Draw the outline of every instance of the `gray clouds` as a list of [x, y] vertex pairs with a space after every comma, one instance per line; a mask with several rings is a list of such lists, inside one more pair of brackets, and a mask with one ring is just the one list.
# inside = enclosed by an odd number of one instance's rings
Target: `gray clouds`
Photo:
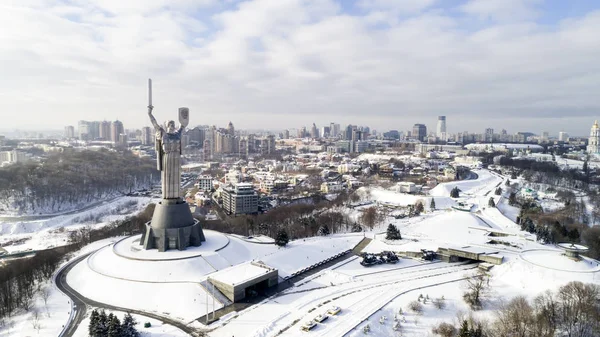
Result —
[[175, 114], [177, 106], [190, 106], [194, 123], [222, 124], [231, 119], [237, 127], [287, 128], [315, 122], [319, 125], [331, 121], [364, 123], [379, 129], [406, 129], [418, 121], [434, 126], [436, 115], [447, 115], [450, 132], [464, 131], [462, 124], [482, 129], [488, 126], [516, 131], [523, 125], [519, 119], [537, 120], [535, 133], [544, 128], [554, 132], [560, 131], [548, 117], [569, 116], [591, 121], [583, 125], [563, 126], [569, 133], [585, 133], [600, 109], [597, 92], [600, 81], [600, 10], [549, 25], [536, 24], [540, 1], [524, 0], [494, 1], [473, 0], [450, 9], [437, 7], [439, 1], [412, 1], [360, 0], [352, 10], [333, 0], [255, 0], [225, 5], [218, 1], [167, 0], [137, 1], [94, 0], [90, 2], [16, 2], [0, 6], [0, 67], [0, 114], [17, 127], [75, 124], [78, 119], [122, 119], [126, 126], [139, 127], [145, 123], [145, 78], [154, 77], [156, 114], [160, 120]]

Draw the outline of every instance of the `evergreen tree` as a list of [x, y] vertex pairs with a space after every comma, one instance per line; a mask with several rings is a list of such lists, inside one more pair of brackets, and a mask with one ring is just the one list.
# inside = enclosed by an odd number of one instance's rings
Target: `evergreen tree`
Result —
[[502, 189], [503, 188], [499, 187], [495, 190], [495, 194], [497, 195], [501, 195], [502, 193]]
[[121, 324], [119, 320], [116, 316], [111, 313], [109, 316], [109, 318], [107, 334], [108, 337], [122, 337]]
[[386, 234], [386, 239], [389, 240], [399, 240], [401, 239], [401, 235], [399, 230], [398, 230], [396, 226], [390, 223], [388, 226]]
[[463, 321], [460, 328], [458, 333], [458, 337], [471, 337], [469, 327], [468, 321], [467, 320], [463, 320]]
[[106, 337], [108, 332], [108, 318], [106, 312], [102, 309], [99, 313], [97, 323], [95, 327], [95, 332], [94, 337]]
[[513, 206], [517, 204], [516, 194], [513, 192], [511, 192], [509, 196], [509, 201], [508, 199], [509, 205]]
[[493, 208], [496, 207], [493, 197], [490, 197], [489, 199], [488, 206]]
[[430, 209], [431, 211], [435, 211], [436, 208], [435, 199], [432, 197], [430, 204]]
[[90, 317], [90, 321], [88, 327], [88, 334], [93, 337], [95, 336], [96, 328], [97, 325], [99, 320], [99, 315], [97, 310], [95, 309], [91, 311]]
[[275, 243], [278, 246], [282, 247], [286, 246], [289, 241], [289, 237], [287, 233], [284, 229], [280, 229], [277, 234], [276, 236]]
[[460, 190], [456, 186], [451, 190], [450, 195], [450, 197], [455, 198], [459, 198], [460, 192]]
[[134, 328], [137, 323], [133, 317], [128, 313], [123, 317], [123, 322], [121, 326], [121, 337], [140, 337], [140, 336], [139, 332]]
[[362, 232], [363, 230], [361, 226], [357, 223], [354, 223], [352, 227], [352, 232]]
[[327, 225], [323, 225], [319, 228], [318, 233], [318, 235], [323, 236], [329, 235], [330, 233], [330, 231]]

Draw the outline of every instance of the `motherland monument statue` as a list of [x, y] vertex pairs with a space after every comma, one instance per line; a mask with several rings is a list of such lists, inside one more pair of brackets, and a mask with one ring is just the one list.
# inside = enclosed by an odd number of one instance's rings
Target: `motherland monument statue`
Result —
[[157, 168], [161, 173], [162, 199], [156, 205], [153, 215], [152, 220], [146, 223], [146, 231], [141, 235], [140, 244], [146, 249], [156, 248], [161, 252], [171, 249], [185, 250], [189, 246], [199, 246], [206, 239], [199, 221], [193, 218], [189, 207], [182, 198], [181, 191], [181, 155], [182, 151], [181, 140], [182, 133], [189, 123], [189, 109], [184, 107], [179, 108], [179, 118], [180, 124], [179, 128], [175, 128], [175, 122], [171, 120], [165, 123], [164, 127], [158, 123], [152, 113], [153, 109], [152, 100], [152, 81], [148, 79], [149, 97], [148, 114], [151, 122], [155, 129], [157, 162]]

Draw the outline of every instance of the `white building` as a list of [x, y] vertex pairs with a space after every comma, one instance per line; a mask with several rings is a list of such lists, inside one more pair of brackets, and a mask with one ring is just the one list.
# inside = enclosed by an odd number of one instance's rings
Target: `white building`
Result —
[[4, 165], [22, 162], [29, 160], [29, 155], [28, 157], [27, 153], [15, 150], [11, 150], [13, 151], [1, 151], [0, 154], [0, 165]]
[[211, 191], [213, 187], [213, 180], [211, 176], [206, 175], [202, 175], [198, 177], [198, 180], [195, 185], [199, 190], [207, 191]]
[[568, 133], [562, 131], [558, 133], [560, 134], [559, 135], [558, 140], [564, 142], [568, 141], [569, 137]]
[[592, 127], [590, 132], [590, 136], [588, 141], [587, 152], [591, 154], [598, 154], [600, 153], [598, 145], [599, 145], [600, 131], [600, 129], [597, 121], [596, 120], [594, 124]]
[[321, 184], [321, 192], [324, 193], [334, 193], [341, 192], [343, 189], [343, 185], [338, 182], [325, 182]]
[[399, 192], [406, 193], [412, 193], [416, 192], [416, 184], [412, 182], [400, 182], [397, 184], [397, 188]]

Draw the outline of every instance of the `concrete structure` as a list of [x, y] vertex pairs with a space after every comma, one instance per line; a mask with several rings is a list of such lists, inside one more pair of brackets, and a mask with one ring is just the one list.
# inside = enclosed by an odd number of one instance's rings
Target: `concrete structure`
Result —
[[225, 212], [231, 215], [246, 214], [254, 214], [258, 212], [258, 195], [251, 184], [247, 183], [237, 183], [237, 185], [224, 187], [221, 195], [223, 208]]
[[569, 136], [568, 133], [562, 131], [560, 132], [559, 133], [558, 140], [562, 142], [567, 142], [569, 140]]
[[156, 204], [152, 219], [146, 225], [146, 230], [139, 241], [145, 250], [156, 248], [162, 252], [171, 249], [185, 250], [189, 246], [200, 246], [202, 242], [206, 240], [201, 226], [198, 220], [194, 219], [188, 206], [181, 197], [181, 166], [180, 162], [181, 148], [181, 134], [189, 120], [189, 110], [185, 108], [179, 108], [179, 120], [183, 124], [176, 130], [174, 121], [167, 122], [164, 128], [157, 123], [152, 113], [153, 108], [150, 104], [148, 113], [156, 133], [157, 169], [161, 171], [162, 189], [162, 200]]
[[457, 262], [467, 260], [479, 261], [484, 262], [490, 263], [496, 265], [502, 264], [503, 260], [503, 256], [498, 254], [498, 251], [484, 249], [484, 248], [467, 246], [463, 247], [439, 247], [437, 253], [441, 260], [447, 262]]
[[559, 242], [558, 247], [564, 249], [565, 253], [566, 256], [570, 258], [575, 260], [579, 260], [580, 259], [579, 254], [580, 254], [588, 252], [589, 248], [585, 246], [576, 244], [568, 243], [560, 243]]
[[600, 129], [597, 121], [596, 120], [592, 127], [590, 132], [590, 136], [588, 141], [587, 152], [591, 154], [599, 154], [600, 152], [599, 145], [600, 133]]
[[259, 294], [268, 288], [278, 284], [278, 270], [270, 267], [259, 261], [257, 262], [252, 262], [240, 264], [215, 273], [208, 277], [208, 281], [212, 284], [225, 296], [233, 302], [238, 302], [248, 297], [252, 297]]

